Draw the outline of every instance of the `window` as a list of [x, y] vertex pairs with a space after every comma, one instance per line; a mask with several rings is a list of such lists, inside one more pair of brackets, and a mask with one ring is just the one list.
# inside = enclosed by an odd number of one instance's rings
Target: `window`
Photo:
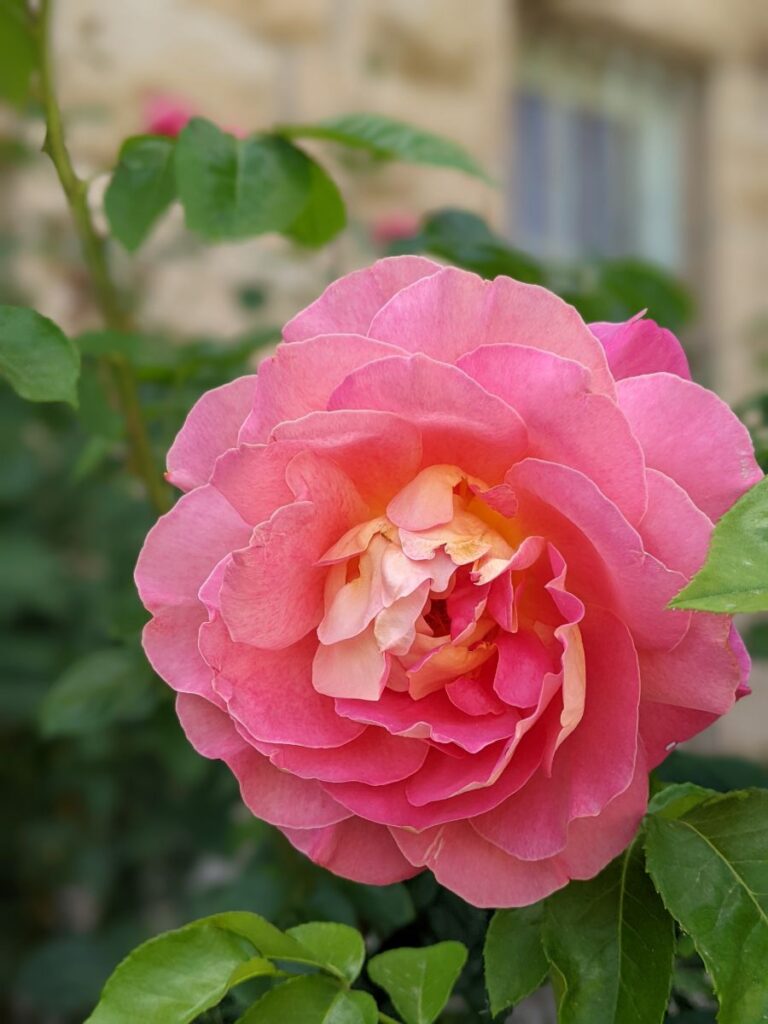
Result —
[[513, 116], [511, 234], [516, 245], [551, 261], [592, 257], [640, 256], [682, 273], [688, 270], [688, 234], [697, 175], [693, 158], [696, 123], [697, 80], [693, 74], [642, 54], [610, 46], [603, 40], [553, 38], [525, 39], [521, 47]]

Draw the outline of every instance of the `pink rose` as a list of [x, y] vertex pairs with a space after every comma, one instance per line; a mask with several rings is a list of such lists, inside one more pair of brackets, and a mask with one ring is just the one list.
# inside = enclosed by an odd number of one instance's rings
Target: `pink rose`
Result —
[[295, 846], [339, 875], [370, 883], [391, 883], [429, 867], [441, 883], [480, 907], [530, 904], [575, 878], [590, 878], [627, 845], [647, 806], [647, 774], [669, 751], [726, 712], [744, 689], [749, 659], [728, 617], [667, 610], [667, 604], [702, 563], [714, 520], [760, 477], [747, 432], [721, 400], [692, 381], [677, 339], [648, 320], [586, 326], [574, 309], [546, 290], [502, 277], [492, 282], [409, 255], [383, 261], [337, 281], [284, 328], [285, 341], [258, 372], [202, 396], [168, 454], [168, 478], [187, 493], [149, 533], [135, 573], [143, 601], [154, 617], [144, 632], [145, 650], [156, 671], [178, 691], [178, 712], [190, 742], [205, 756], [223, 759], [237, 776], [248, 808], [281, 829]]
[[146, 101], [144, 113], [144, 120], [146, 131], [152, 134], [163, 135], [173, 138], [177, 137], [190, 120], [195, 114], [193, 107], [184, 101], [168, 95], [161, 94], [152, 96]]

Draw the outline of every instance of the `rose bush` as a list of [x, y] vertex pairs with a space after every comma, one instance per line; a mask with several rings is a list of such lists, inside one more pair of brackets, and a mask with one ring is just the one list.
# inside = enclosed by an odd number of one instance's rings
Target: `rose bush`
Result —
[[439, 881], [479, 907], [531, 904], [574, 878], [592, 877], [629, 842], [647, 806], [647, 773], [676, 745], [703, 729], [745, 692], [748, 658], [729, 617], [668, 610], [666, 605], [703, 562], [713, 522], [760, 477], [747, 432], [723, 402], [692, 381], [677, 339], [648, 320], [586, 326], [574, 309], [542, 288], [499, 277], [493, 282], [416, 257], [399, 257], [342, 278], [286, 326], [282, 346], [258, 371], [201, 397], [168, 454], [168, 480], [187, 492], [147, 536], [135, 577], [151, 619], [144, 632], [145, 651], [156, 670], [178, 693], [178, 715], [191, 742], [204, 756], [223, 759], [238, 778], [245, 803], [315, 861], [353, 880], [386, 884], [430, 867]]

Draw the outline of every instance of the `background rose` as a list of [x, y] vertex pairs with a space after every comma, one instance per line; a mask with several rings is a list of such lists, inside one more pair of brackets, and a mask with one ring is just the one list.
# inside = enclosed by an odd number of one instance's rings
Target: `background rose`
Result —
[[151, 532], [140, 557], [136, 581], [152, 618], [143, 637], [154, 668], [179, 692], [178, 712], [191, 742], [206, 756], [224, 759], [237, 776], [247, 805], [316, 861], [347, 877], [378, 884], [403, 879], [427, 865], [442, 883], [477, 905], [518, 905], [535, 901], [574, 878], [590, 877], [627, 844], [646, 806], [647, 770], [730, 707], [746, 677], [748, 658], [726, 617], [667, 611], [666, 604], [703, 561], [712, 522], [760, 477], [746, 431], [718, 397], [692, 383], [678, 341], [648, 320], [586, 326], [572, 308], [544, 289], [501, 278], [491, 283], [418, 257], [402, 257], [347, 276], [285, 327], [285, 342], [255, 377], [241, 378], [200, 398], [168, 455], [169, 480], [188, 492]]

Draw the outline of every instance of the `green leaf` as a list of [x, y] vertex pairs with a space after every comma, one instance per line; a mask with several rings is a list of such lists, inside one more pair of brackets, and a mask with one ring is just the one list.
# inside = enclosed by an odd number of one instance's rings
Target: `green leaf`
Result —
[[693, 312], [693, 301], [686, 287], [664, 269], [637, 257], [603, 262], [598, 268], [598, 286], [616, 306], [609, 319], [623, 319], [647, 308], [649, 316], [664, 326], [674, 331], [679, 331], [691, 320]]
[[120, 963], [104, 987], [99, 1004], [88, 1019], [88, 1024], [186, 1024], [219, 1002], [227, 992], [231, 978], [236, 969], [251, 958], [252, 954], [237, 935], [205, 920], [159, 936], [140, 946]]
[[421, 948], [403, 948], [388, 950], [370, 959], [367, 970], [371, 980], [387, 992], [398, 1012], [407, 1024], [432, 1024], [438, 1017], [446, 1003], [467, 959], [467, 948], [459, 942], [447, 941]]
[[77, 383], [80, 367], [79, 353], [76, 348], [56, 324], [29, 308], [0, 305], [0, 372], [20, 396], [30, 401], [64, 401], [77, 407]]
[[175, 144], [173, 140], [160, 136], [137, 136], [126, 140], [120, 151], [118, 163], [105, 195], [105, 210], [113, 235], [130, 251], [137, 249], [147, 236], [156, 221], [176, 196], [174, 161]]
[[541, 934], [544, 916], [543, 904], [539, 903], [532, 906], [498, 911], [494, 914], [487, 931], [484, 947], [485, 979], [492, 1015], [496, 1015], [527, 997], [544, 982], [548, 969], [548, 963], [543, 947]]
[[379, 157], [451, 168], [488, 180], [487, 175], [470, 155], [459, 145], [444, 138], [381, 115], [369, 113], [358, 113], [324, 120], [314, 124], [280, 125], [275, 130], [281, 134], [289, 137], [316, 138], [334, 142], [353, 148], [364, 149]]
[[124, 432], [124, 420], [118, 410], [111, 405], [106, 392], [102, 368], [93, 361], [87, 359], [82, 366], [78, 386], [78, 418], [88, 432], [95, 437], [113, 441], [119, 439]]
[[373, 997], [367, 992], [357, 990], [353, 990], [348, 993], [348, 999], [356, 1005], [361, 1015], [363, 1024], [377, 1024], [379, 1018], [377, 1005]]
[[648, 820], [646, 847], [648, 868], [666, 906], [693, 940], [713, 981], [720, 1003], [719, 1024], [738, 1024], [768, 1020], [768, 809], [768, 790], [748, 790], [711, 798], [674, 821], [656, 815]]
[[185, 212], [187, 227], [211, 241], [240, 239], [266, 232], [288, 230], [306, 207], [312, 186], [311, 162], [307, 156], [283, 138], [269, 135], [253, 135], [245, 139], [238, 139], [201, 118], [193, 118], [181, 133], [176, 144], [175, 170], [178, 190]]
[[768, 478], [765, 478], [743, 496], [716, 524], [706, 563], [690, 582], [670, 603], [670, 607], [725, 613], [754, 612], [768, 609]]
[[544, 930], [544, 947], [551, 966], [551, 974], [558, 1000], [558, 1021], [562, 1024], [656, 1024], [664, 1019], [671, 983], [674, 943], [673, 923], [644, 870], [642, 847], [636, 839], [628, 850], [591, 881], [571, 883], [547, 900]]
[[228, 980], [228, 988], [233, 988], [240, 984], [258, 977], [272, 976], [278, 973], [277, 968], [268, 960], [262, 957], [253, 957], [234, 969]]
[[355, 929], [347, 925], [327, 922], [311, 922], [296, 926], [287, 930], [287, 934], [295, 938], [308, 950], [317, 957], [317, 962], [329, 965], [335, 968], [351, 983], [358, 977], [365, 958], [365, 946], [362, 935]]
[[504, 274], [526, 283], [544, 283], [545, 275], [542, 267], [529, 256], [509, 246], [503, 238], [492, 231], [481, 217], [469, 211], [459, 209], [447, 208], [431, 213], [424, 221], [419, 239], [420, 245], [424, 250], [489, 279]]
[[[230, 988], [249, 978], [269, 973], [262, 958], [293, 960], [304, 963], [312, 962], [310, 954], [297, 940], [285, 934], [259, 915], [245, 912], [230, 912], [213, 915], [157, 937], [140, 946], [118, 965], [104, 987], [99, 1003], [86, 1024], [187, 1024], [207, 1009], [217, 1004]], [[261, 958], [254, 958], [254, 951], [261, 953]], [[340, 1017], [338, 1024], [346, 1024]]]
[[716, 794], [714, 790], [704, 788], [693, 783], [679, 783], [665, 786], [653, 796], [648, 805], [648, 814], [658, 814], [666, 818], [678, 818], [694, 807]]
[[346, 225], [346, 208], [340, 192], [335, 183], [323, 168], [315, 160], [310, 160], [310, 181], [308, 201], [296, 220], [283, 232], [289, 237], [300, 244], [312, 247], [318, 247], [324, 245], [337, 235]]
[[360, 1005], [328, 978], [317, 975], [297, 977], [270, 990], [263, 996], [240, 1018], [237, 1024], [286, 1024], [293, 1022], [304, 1024], [367, 1024]]
[[0, 0], [0, 96], [16, 105], [21, 105], [27, 99], [31, 75], [36, 65], [36, 52], [33, 38], [28, 25], [24, 0]]
[[100, 731], [116, 722], [133, 721], [145, 718], [155, 707], [160, 695], [160, 689], [147, 670], [145, 661], [135, 651], [116, 647], [88, 654], [76, 662], [56, 681], [43, 700], [40, 710], [40, 726], [42, 734], [47, 737], [84, 735]]

